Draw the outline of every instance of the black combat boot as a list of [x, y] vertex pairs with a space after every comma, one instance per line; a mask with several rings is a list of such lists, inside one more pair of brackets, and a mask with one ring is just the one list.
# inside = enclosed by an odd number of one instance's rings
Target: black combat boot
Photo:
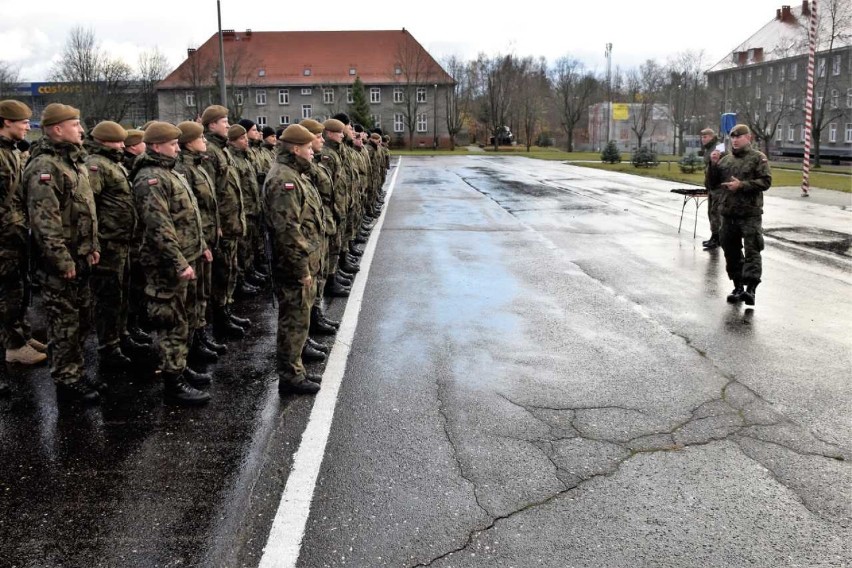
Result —
[[126, 370], [132, 365], [132, 361], [122, 351], [118, 345], [103, 349], [99, 353], [100, 365], [100, 369], [105, 370]]
[[347, 276], [338, 272], [333, 279], [348, 288], [351, 288], [354, 282], [354, 276], [349, 275]]
[[340, 321], [333, 320], [328, 317], [325, 308], [324, 304], [325, 304], [324, 300], [321, 296], [316, 307], [318, 312], [319, 318], [322, 322], [336, 330], [340, 328]]
[[316, 374], [306, 373], [306, 379], [311, 382], [318, 384], [322, 383], [322, 375], [320, 374]]
[[347, 255], [339, 261], [339, 267], [346, 272], [350, 273], [355, 274], [360, 271], [360, 269], [357, 263], [357, 259], [353, 259]]
[[717, 248], [719, 245], [719, 241], [717, 233], [713, 233], [710, 239], [702, 242], [702, 245], [705, 249], [710, 250]]
[[260, 289], [250, 284], [250, 283], [243, 279], [237, 286], [235, 293], [243, 297], [249, 297], [259, 294]]
[[203, 343], [199, 330], [196, 330], [193, 336], [189, 354], [188, 357], [192, 362], [201, 364], [214, 363], [218, 361], [218, 353], [210, 349]]
[[243, 328], [233, 323], [227, 313], [223, 308], [216, 308], [214, 311], [214, 322], [213, 326], [214, 334], [219, 338], [223, 340], [234, 339], [239, 339], [245, 337], [245, 332]]
[[346, 286], [339, 281], [335, 280], [330, 280], [327, 284], [325, 289], [325, 293], [329, 296], [334, 297], [348, 297], [350, 294], [350, 288]]
[[311, 344], [306, 342], [303, 348], [302, 353], [302, 360], [306, 362], [321, 362], [325, 361], [327, 357], [325, 353], [312, 347]]
[[755, 305], [757, 283], [748, 283], [745, 290], [742, 294], [741, 297], [745, 304], [749, 306]]
[[734, 281], [735, 286], [733, 291], [727, 296], [727, 303], [737, 303], [742, 301], [742, 297], [744, 293], [743, 285], [741, 281]]
[[295, 376], [297, 377], [279, 378], [278, 389], [279, 395], [284, 396], [292, 394], [314, 394], [319, 391], [320, 387], [319, 384], [308, 379], [304, 376]]
[[269, 276], [255, 269], [248, 274], [248, 281], [253, 285], [257, 287], [262, 287], [266, 285], [269, 280]]
[[8, 383], [5, 379], [1, 378], [0, 379], [0, 396], [8, 396], [10, 393], [10, 388]]
[[231, 312], [230, 305], [224, 309], [227, 315], [231, 322], [240, 327], [246, 330], [251, 327], [252, 323], [250, 319], [246, 318], [239, 317], [235, 315]]
[[338, 329], [324, 322], [321, 316], [319, 308], [316, 305], [311, 308], [309, 333], [313, 335], [334, 335]]
[[222, 355], [227, 352], [228, 349], [226, 344], [216, 342], [208, 333], [206, 328], [201, 328], [198, 332], [200, 333], [201, 341], [210, 349], [214, 351], [221, 356]]
[[100, 394], [97, 389], [93, 388], [87, 381], [81, 379], [72, 383], [57, 383], [56, 388], [57, 400], [71, 402], [81, 402], [85, 404], [97, 404], [100, 400]]
[[205, 373], [196, 371], [187, 366], [184, 370], [182, 376], [185, 381], [186, 382], [193, 387], [199, 389], [209, 386], [212, 381], [212, 375], [209, 373]]
[[331, 349], [326, 345], [319, 342], [315, 340], [309, 336], [306, 343], [312, 346], [313, 348], [326, 354], [330, 353]]
[[192, 406], [207, 404], [211, 398], [209, 393], [201, 391], [192, 387], [183, 379], [182, 375], [171, 373], [164, 373], [164, 396], [167, 402], [185, 406]]
[[139, 362], [147, 362], [157, 357], [157, 352], [155, 348], [152, 344], [148, 344], [140, 343], [133, 339], [132, 335], [127, 334], [121, 338], [121, 349], [134, 363]]
[[128, 330], [131, 336], [136, 343], [151, 345], [153, 344], [153, 339], [150, 334], [147, 333], [138, 327], [130, 327]]

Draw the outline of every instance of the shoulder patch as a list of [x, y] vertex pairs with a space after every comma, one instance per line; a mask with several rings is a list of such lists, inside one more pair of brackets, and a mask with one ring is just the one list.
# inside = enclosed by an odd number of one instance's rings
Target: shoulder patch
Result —
[[323, 154], [321, 157], [322, 162], [323, 161], [327, 161], [331, 159], [330, 158], [328, 155]]
[[149, 186], [153, 186], [158, 185], [159, 181], [157, 178], [150, 178], [146, 181]]
[[89, 167], [90, 171], [97, 172], [99, 169], [99, 167], [95, 164], [91, 164]]
[[295, 183], [285, 182], [284, 187], [284, 189], [288, 191], [296, 189], [295, 188]]
[[52, 178], [51, 174], [47, 173], [42, 173], [41, 175], [40, 173], [39, 180], [42, 181], [50, 181]]

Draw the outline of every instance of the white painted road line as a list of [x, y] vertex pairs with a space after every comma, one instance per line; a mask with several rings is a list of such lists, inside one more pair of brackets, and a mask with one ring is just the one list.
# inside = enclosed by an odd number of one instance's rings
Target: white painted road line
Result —
[[298, 560], [317, 480], [325, 452], [340, 388], [361, 309], [364, 292], [371, 264], [384, 219], [402, 162], [400, 157], [386, 193], [386, 204], [373, 230], [362, 257], [361, 268], [353, 284], [337, 336], [322, 377], [322, 387], [316, 396], [311, 413], [293, 462], [293, 467], [287, 482], [259, 564], [259, 568], [291, 568], [296, 566]]

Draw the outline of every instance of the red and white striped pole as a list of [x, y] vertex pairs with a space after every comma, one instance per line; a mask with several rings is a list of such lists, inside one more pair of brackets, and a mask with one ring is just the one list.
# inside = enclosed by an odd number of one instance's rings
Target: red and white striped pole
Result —
[[809, 183], [810, 157], [812, 125], [814, 90], [814, 73], [815, 63], [817, 16], [817, 0], [811, 0], [810, 5], [809, 48], [809, 52], [807, 72], [807, 87], [805, 103], [804, 145], [803, 158], [803, 180], [801, 188], [802, 192], [801, 197], [809, 197]]

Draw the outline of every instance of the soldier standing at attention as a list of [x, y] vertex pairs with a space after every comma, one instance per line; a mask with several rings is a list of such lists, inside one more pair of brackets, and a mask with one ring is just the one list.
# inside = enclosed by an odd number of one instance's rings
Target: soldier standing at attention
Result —
[[245, 236], [239, 240], [237, 259], [238, 270], [237, 275], [237, 292], [243, 296], [251, 296], [259, 293], [259, 288], [250, 283], [253, 273], [256, 234], [258, 230], [260, 207], [259, 199], [260, 189], [251, 153], [247, 131], [241, 124], [231, 125], [228, 131], [228, 148], [233, 160], [239, 177], [242, 193], [246, 224]]
[[755, 304], [756, 288], [761, 281], [762, 271], [762, 261], [760, 253], [764, 247], [762, 223], [763, 203], [763, 192], [770, 188], [772, 180], [771, 172], [766, 155], [751, 147], [751, 133], [748, 125], [738, 124], [730, 132], [732, 152], [724, 156], [715, 151], [711, 155], [712, 168], [711, 173], [712, 187], [723, 187], [719, 208], [722, 218], [720, 238], [726, 261], [727, 274], [734, 283], [734, 289], [727, 299], [731, 304], [741, 301], [750, 306]]
[[700, 132], [705, 169], [705, 180], [704, 185], [708, 192], [708, 217], [711, 231], [711, 235], [710, 239], [702, 242], [702, 246], [707, 250], [712, 250], [719, 246], [719, 234], [721, 226], [721, 215], [719, 211], [719, 205], [721, 198], [720, 193], [724, 191], [721, 187], [711, 187], [710, 176], [711, 155], [719, 141], [714, 131], [707, 127]]
[[227, 146], [227, 137], [230, 126], [228, 119], [228, 109], [219, 105], [211, 105], [205, 109], [202, 115], [202, 125], [207, 129], [207, 159], [203, 163], [215, 186], [221, 233], [214, 256], [211, 297], [215, 334], [223, 339], [231, 339], [242, 338], [251, 323], [248, 319], [232, 315], [230, 309], [236, 284], [237, 272], [237, 252], [238, 242], [246, 235], [246, 220], [241, 187], [235, 164]]
[[200, 258], [207, 262], [212, 262], [212, 255], [203, 238], [201, 217], [193, 194], [185, 178], [174, 170], [180, 150], [178, 140], [182, 133], [176, 126], [163, 122], [155, 122], [146, 129], [144, 139], [148, 148], [140, 159], [134, 183], [135, 198], [145, 229], [141, 254], [141, 261], [146, 270], [146, 305], [149, 321], [158, 329], [166, 400], [184, 405], [204, 404], [210, 400], [210, 394], [192, 387], [209, 384], [210, 376], [197, 374], [188, 370], [186, 363], [189, 346], [189, 323], [187, 311], [187, 290], [189, 285], [195, 286], [196, 274], [195, 267]]
[[[28, 106], [16, 100], [0, 100], [0, 224], [0, 304], [0, 339], [5, 350], [5, 360], [11, 363], [34, 364], [42, 362], [48, 357], [41, 351], [47, 347], [30, 338], [30, 331], [24, 317], [26, 309], [24, 294], [24, 280], [27, 276], [28, 259], [27, 254], [28, 231], [22, 181], [22, 164], [15, 149], [17, 143], [23, 140], [30, 129], [29, 119], [33, 113]], [[8, 385], [0, 377], [0, 394], [8, 393]]]
[[[133, 339], [138, 343], [149, 345], [153, 342], [151, 336], [141, 329], [141, 317], [140, 310], [144, 305], [144, 297], [145, 275], [139, 263], [139, 251], [141, 247], [142, 227], [138, 225], [131, 244], [130, 251], [128, 283], [128, 329]], [[125, 140], [123, 165], [129, 173], [128, 179], [132, 186], [134, 171], [133, 167], [137, 158], [145, 152], [144, 131], [137, 129], [127, 130], [127, 136]]]
[[47, 318], [51, 375], [57, 386], [57, 397], [96, 403], [100, 397], [97, 388], [101, 386], [90, 378], [84, 378], [83, 342], [89, 330], [92, 302], [89, 284], [91, 267], [98, 264], [100, 258], [95, 203], [84, 162], [82, 145], [84, 132], [77, 109], [60, 103], [51, 103], [44, 109], [41, 122], [45, 136], [33, 147], [32, 156], [24, 172], [28, 209], [37, 259], [37, 277], [41, 285]]
[[95, 303], [96, 327], [98, 339], [101, 368], [120, 369], [130, 367], [131, 361], [126, 355], [144, 356], [149, 354], [145, 348], [130, 337], [127, 327], [129, 283], [129, 260], [131, 243], [136, 235], [137, 225], [137, 215], [128, 173], [123, 164], [123, 151], [127, 133], [119, 124], [111, 121], [102, 121], [92, 131], [91, 136], [93, 140], [86, 161], [90, 183], [95, 199], [98, 222], [98, 238], [101, 256], [100, 261], [92, 270], [91, 285]]
[[311, 183], [309, 177], [313, 155], [312, 143], [315, 136], [301, 125], [290, 125], [282, 135], [279, 155], [267, 177], [263, 192], [263, 212], [273, 251], [273, 275], [279, 307], [277, 337], [277, 360], [280, 394], [312, 394], [318, 391], [321, 378], [307, 375], [301, 357], [309, 332], [310, 314], [316, 292], [316, 278], [320, 271], [322, 262], [321, 253], [325, 237], [322, 201], [316, 189]]

